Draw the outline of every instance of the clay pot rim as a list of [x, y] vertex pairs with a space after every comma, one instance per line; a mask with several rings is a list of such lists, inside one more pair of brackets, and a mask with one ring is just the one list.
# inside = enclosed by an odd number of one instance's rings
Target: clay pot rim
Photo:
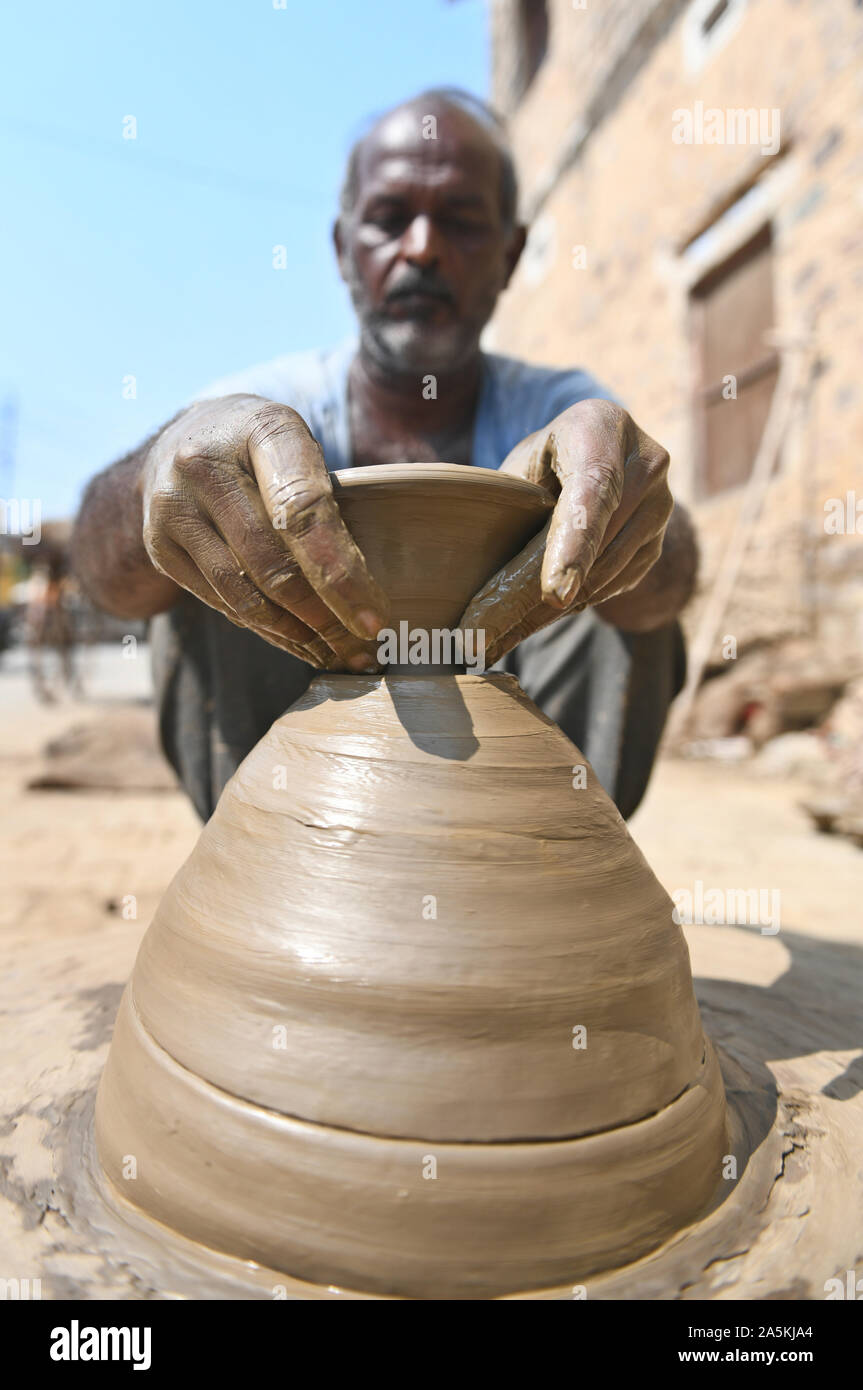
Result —
[[386, 488], [402, 491], [409, 487], [414, 492], [423, 484], [430, 490], [456, 482], [475, 493], [507, 494], [507, 500], [535, 510], [539, 507], [550, 512], [555, 500], [544, 487], [517, 476], [503, 473], [497, 470], [443, 462], [383, 464], [338, 470], [331, 475], [334, 490], [362, 487]]

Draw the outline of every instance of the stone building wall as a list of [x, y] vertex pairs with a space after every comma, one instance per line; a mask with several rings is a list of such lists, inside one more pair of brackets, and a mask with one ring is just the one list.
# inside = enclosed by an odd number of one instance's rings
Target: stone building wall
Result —
[[[701, 591], [686, 620], [692, 630], [740, 510], [745, 488], [737, 487], [704, 498], [697, 486], [691, 286], [768, 220], [772, 224], [775, 321], [783, 350], [811, 326], [819, 365], [790, 426], [722, 631], [736, 636], [740, 649], [781, 635], [806, 632], [863, 651], [863, 9], [850, 0], [735, 0], [705, 37], [705, 24], [720, 7], [703, 0], [588, 0], [584, 9], [570, 0], [549, 0], [548, 54], [525, 93], [518, 63], [520, 0], [492, 0], [493, 101], [508, 117], [522, 183], [522, 208], [533, 226], [527, 252], [489, 330], [490, 346], [544, 363], [585, 365], [613, 389], [641, 425], [672, 452], [674, 491], [694, 509], [703, 548]], [[679, 110], [693, 112], [714, 109], [779, 110], [779, 143], [676, 143], [672, 135]], [[859, 534], [826, 532], [825, 503], [848, 495], [847, 515], [859, 501]]]

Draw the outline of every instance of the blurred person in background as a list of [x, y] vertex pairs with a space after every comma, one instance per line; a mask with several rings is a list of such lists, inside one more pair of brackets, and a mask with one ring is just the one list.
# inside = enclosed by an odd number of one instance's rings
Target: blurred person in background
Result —
[[72, 581], [68, 573], [68, 557], [60, 546], [50, 543], [43, 543], [29, 582], [25, 628], [31, 680], [36, 697], [43, 703], [54, 703], [64, 686], [69, 694], [77, 694], [80, 690], [75, 658], [76, 652], [75, 620], [71, 598]]

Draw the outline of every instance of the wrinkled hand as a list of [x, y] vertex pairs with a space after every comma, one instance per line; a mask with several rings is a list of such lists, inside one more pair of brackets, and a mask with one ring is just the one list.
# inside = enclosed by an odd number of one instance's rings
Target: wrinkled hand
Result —
[[674, 503], [667, 482], [669, 453], [643, 432], [620, 406], [594, 398], [570, 407], [543, 429], [527, 437], [510, 452], [500, 470], [542, 485], [558, 498], [548, 525], [482, 588], [465, 610], [460, 627], [485, 631], [485, 665], [491, 665], [529, 635], [565, 615], [602, 602], [637, 586], [658, 559]]
[[377, 669], [374, 636], [386, 622], [387, 602], [341, 518], [321, 451], [302, 418], [288, 407], [255, 396], [235, 395], [196, 404], [163, 430], [150, 451], [141, 476], [145, 547], [155, 567], [231, 620], [317, 667]]

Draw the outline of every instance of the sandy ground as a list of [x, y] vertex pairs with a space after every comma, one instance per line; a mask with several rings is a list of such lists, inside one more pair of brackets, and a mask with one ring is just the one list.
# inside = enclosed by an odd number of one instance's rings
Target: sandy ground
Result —
[[85, 677], [86, 697], [46, 706], [33, 701], [19, 652], [7, 653], [0, 665], [0, 835], [4, 892], [0, 906], [0, 922], [5, 929], [49, 930], [60, 945], [76, 927], [92, 928], [95, 920], [115, 921], [117, 911], [109, 905], [131, 895], [137, 899], [137, 917], [124, 922], [134, 952], [137, 941], [169, 879], [194, 845], [200, 823], [181, 793], [27, 791], [25, 784], [40, 766], [41, 748], [75, 724], [95, 721], [126, 703], [150, 699], [149, 662], [144, 648], [133, 661], [122, 659], [118, 648], [99, 647], [89, 655]]
[[[147, 652], [125, 661], [116, 647], [91, 652], [85, 674], [87, 698], [46, 707], [34, 704], [19, 652], [0, 657], [0, 1031], [0, 1277], [42, 1277], [44, 1297], [159, 1297], [102, 1255], [76, 1230], [52, 1157], [52, 1126], [59, 1122], [60, 1098], [86, 1095], [101, 1070], [120, 993], [143, 932], [167, 883], [195, 844], [198, 820], [180, 791], [153, 793], [27, 791], [46, 739], [150, 693]], [[784, 1017], [815, 1002], [799, 1049], [810, 1067], [806, 1081], [840, 1110], [861, 1090], [861, 1030], [847, 1005], [848, 979], [860, 980], [863, 853], [844, 841], [816, 835], [796, 804], [802, 788], [790, 782], [760, 781], [744, 770], [667, 760], [658, 767], [647, 799], [632, 822], [631, 831], [668, 891], [705, 886], [780, 890], [781, 931], [769, 936], [754, 928], [695, 926], [687, 930], [697, 988], [707, 1022], [730, 1048], [746, 1030], [746, 1017]], [[793, 1048], [766, 1029], [760, 1052], [780, 1084], [802, 1086]], [[850, 1245], [825, 1255], [823, 1266], [830, 1273], [853, 1257]], [[859, 1182], [848, 1196], [850, 1221], [861, 1235]], [[846, 993], [846, 1007], [830, 1012], [831, 979]], [[737, 981], [734, 998], [722, 992], [731, 979]]]

